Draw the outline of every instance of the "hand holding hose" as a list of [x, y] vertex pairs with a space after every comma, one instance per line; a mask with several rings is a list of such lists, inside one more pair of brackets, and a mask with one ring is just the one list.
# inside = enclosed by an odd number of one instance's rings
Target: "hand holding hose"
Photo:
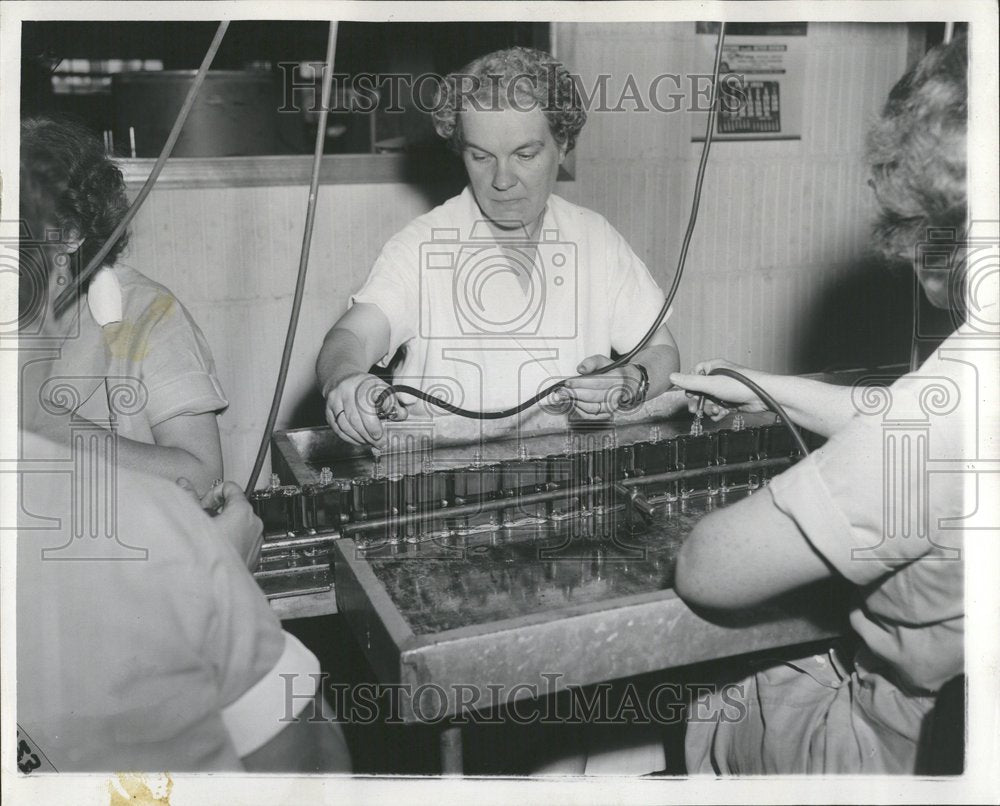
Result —
[[602, 374], [594, 374], [595, 370], [601, 369], [613, 363], [611, 358], [603, 355], [593, 355], [581, 362], [577, 368], [579, 376], [571, 378], [565, 382], [564, 388], [554, 393], [572, 402], [574, 415], [581, 419], [604, 419], [612, 417], [616, 411], [623, 409], [628, 410], [633, 399], [641, 386], [642, 378], [638, 369], [632, 365], [621, 366]]
[[704, 413], [714, 421], [719, 421], [728, 415], [731, 409], [749, 413], [766, 411], [769, 409], [752, 390], [742, 383], [730, 377], [708, 374], [719, 368], [734, 370], [763, 386], [768, 386], [769, 374], [749, 369], [723, 359], [713, 359], [696, 364], [690, 373], [672, 373], [669, 381], [687, 392], [689, 410], [694, 414], [698, 404], [699, 397], [705, 396]]
[[341, 379], [324, 395], [326, 402], [325, 416], [335, 435], [352, 445], [380, 445], [384, 435], [383, 420], [406, 420], [407, 410], [399, 401], [388, 384], [376, 376], [358, 371]]
[[791, 435], [802, 455], [808, 456], [810, 451], [798, 428], [777, 398], [762, 386], [767, 385], [773, 389], [780, 377], [750, 370], [720, 359], [697, 364], [694, 371], [707, 373], [690, 375], [675, 373], [671, 375], [671, 382], [689, 391], [689, 397], [695, 398], [700, 402], [691, 401], [697, 411], [703, 405], [705, 396], [713, 397], [716, 401], [705, 407], [712, 419], [717, 421], [728, 415], [728, 410], [719, 404], [723, 401], [745, 412], [756, 412], [771, 411], [777, 414]]

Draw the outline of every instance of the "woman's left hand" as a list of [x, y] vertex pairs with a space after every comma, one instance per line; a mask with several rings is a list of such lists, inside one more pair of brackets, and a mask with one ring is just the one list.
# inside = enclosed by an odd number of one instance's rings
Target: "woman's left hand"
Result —
[[204, 494], [200, 494], [193, 484], [186, 477], [178, 477], [176, 481], [177, 485], [190, 493], [202, 509], [212, 516], [216, 515], [224, 504], [225, 499], [222, 491], [223, 485], [221, 480], [208, 489]]
[[177, 485], [189, 493], [194, 499], [215, 521], [223, 535], [236, 551], [249, 569], [255, 568], [258, 562], [263, 541], [263, 524], [257, 516], [239, 486], [229, 481], [213, 486], [208, 492], [201, 496], [186, 478], [177, 478]]
[[599, 375], [588, 374], [613, 362], [609, 357], [602, 355], [594, 355], [585, 359], [577, 368], [582, 377], [573, 378], [567, 381], [564, 388], [558, 392], [572, 401], [574, 414], [583, 419], [608, 419], [618, 410], [628, 410], [631, 402], [638, 391], [642, 381], [640, 371], [628, 364]]

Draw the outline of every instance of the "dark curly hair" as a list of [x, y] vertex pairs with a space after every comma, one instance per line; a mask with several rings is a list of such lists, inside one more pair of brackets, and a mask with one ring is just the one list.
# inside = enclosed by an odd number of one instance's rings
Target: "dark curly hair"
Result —
[[867, 156], [879, 210], [874, 232], [876, 249], [891, 258], [912, 257], [917, 244], [926, 239], [929, 227], [953, 231], [955, 242], [965, 238], [967, 210], [966, 186], [967, 80], [968, 61], [966, 36], [958, 36], [948, 44], [933, 48], [894, 86], [882, 111], [868, 135]]
[[[85, 239], [74, 268], [79, 271], [101, 247], [124, 216], [129, 206], [122, 172], [106, 155], [99, 139], [82, 125], [66, 120], [40, 117], [22, 119], [20, 131], [20, 201], [22, 216], [46, 226], [55, 226], [62, 230], [64, 239], [72, 232]], [[116, 243], [103, 261], [103, 265], [113, 265], [127, 245], [127, 232]], [[30, 232], [34, 240], [45, 238], [44, 232]]]
[[568, 152], [574, 148], [576, 140], [586, 121], [586, 115], [575, 82], [567, 69], [548, 53], [532, 48], [515, 47], [496, 51], [475, 59], [460, 70], [445, 77], [432, 111], [434, 126], [439, 135], [447, 140], [453, 150], [460, 151], [464, 146], [459, 113], [468, 106], [478, 108], [505, 108], [513, 100], [521, 107], [538, 106], [546, 116], [553, 139]]

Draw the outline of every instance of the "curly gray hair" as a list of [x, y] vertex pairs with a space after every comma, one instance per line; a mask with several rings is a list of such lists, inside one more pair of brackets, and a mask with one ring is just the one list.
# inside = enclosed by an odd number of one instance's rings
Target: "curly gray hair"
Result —
[[520, 108], [539, 107], [545, 115], [554, 140], [568, 152], [572, 150], [586, 120], [586, 115], [575, 83], [568, 70], [548, 53], [532, 48], [515, 47], [493, 52], [476, 59], [460, 70], [445, 77], [432, 111], [433, 123], [438, 134], [447, 140], [452, 149], [460, 151], [463, 146], [460, 112], [467, 108], [504, 108], [513, 104]]

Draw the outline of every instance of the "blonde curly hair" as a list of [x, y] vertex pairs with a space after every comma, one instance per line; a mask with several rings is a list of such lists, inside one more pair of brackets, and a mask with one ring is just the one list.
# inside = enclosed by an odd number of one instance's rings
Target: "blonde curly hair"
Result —
[[539, 107], [545, 115], [554, 140], [568, 152], [572, 150], [586, 120], [586, 115], [573, 77], [563, 65], [546, 52], [530, 48], [515, 47], [487, 54], [472, 61], [459, 71], [449, 74], [438, 87], [438, 96], [431, 112], [436, 132], [447, 141], [453, 150], [460, 151], [463, 146], [460, 112], [467, 108], [506, 108], [514, 103], [519, 108]]
[[890, 258], [912, 257], [917, 244], [927, 238], [929, 229], [950, 231], [956, 243], [965, 237], [967, 211], [966, 190], [967, 79], [968, 62], [966, 36], [958, 36], [948, 44], [934, 48], [894, 86], [881, 113], [868, 134], [867, 157], [871, 172], [869, 183], [875, 190], [879, 211], [874, 230], [875, 248]]

